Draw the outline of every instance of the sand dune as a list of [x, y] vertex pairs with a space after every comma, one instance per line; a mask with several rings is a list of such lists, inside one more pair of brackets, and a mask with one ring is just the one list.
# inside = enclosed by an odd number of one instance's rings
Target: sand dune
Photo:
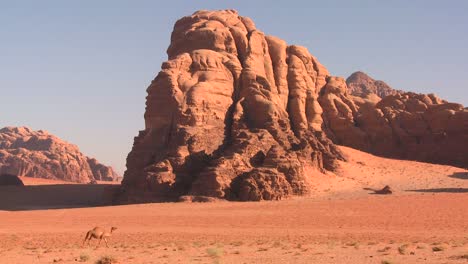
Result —
[[348, 162], [341, 162], [341, 170], [337, 175], [331, 174], [325, 175], [315, 172], [311, 173], [309, 180], [315, 187], [315, 192], [312, 196], [319, 197], [326, 196], [334, 198], [363, 196], [370, 193], [363, 188], [381, 188], [388, 184], [396, 191], [394, 195], [405, 195], [416, 192], [468, 192], [468, 184], [466, 180], [468, 177], [468, 171], [464, 169], [455, 167], [412, 161], [391, 159], [379, 157], [347, 147], [340, 147], [342, 151], [348, 156]]

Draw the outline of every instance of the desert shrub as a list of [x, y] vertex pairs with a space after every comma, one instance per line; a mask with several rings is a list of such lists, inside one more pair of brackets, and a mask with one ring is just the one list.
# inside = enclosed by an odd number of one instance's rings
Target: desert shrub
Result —
[[398, 250], [399, 254], [404, 255], [406, 254], [406, 250], [408, 246], [407, 244], [403, 244], [405, 245], [401, 245], [399, 248], [398, 246]]
[[222, 256], [223, 254], [223, 250], [220, 248], [216, 247], [214, 248], [209, 248], [207, 249], [207, 253], [210, 257], [214, 258], [218, 258]]
[[89, 256], [85, 254], [81, 254], [79, 258], [79, 261], [82, 262], [87, 262], [90, 258]]
[[101, 257], [98, 261], [97, 259], [96, 264], [116, 264], [117, 262], [116, 258], [115, 258], [111, 256], [105, 256]]

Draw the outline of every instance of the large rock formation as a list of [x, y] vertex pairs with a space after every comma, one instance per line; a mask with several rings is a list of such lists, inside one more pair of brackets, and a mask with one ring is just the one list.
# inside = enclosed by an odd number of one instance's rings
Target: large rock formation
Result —
[[337, 160], [345, 158], [321, 130], [322, 110], [317, 99], [329, 73], [304, 47], [288, 45], [278, 38], [265, 36], [249, 18], [239, 16], [235, 10], [214, 11], [200, 11], [179, 20], [175, 25], [168, 51], [169, 60], [162, 65], [162, 70], [149, 87], [145, 117], [145, 129], [135, 139], [133, 148], [127, 159], [127, 170], [124, 177], [122, 198], [124, 202], [173, 199], [185, 194], [209, 196], [237, 200], [279, 199], [284, 196], [309, 193], [308, 176], [304, 171], [334, 170]]
[[6, 127], [0, 130], [0, 174], [9, 174], [39, 178], [56, 179], [74, 182], [86, 183], [98, 180], [107, 181], [113, 181], [118, 177], [117, 173], [110, 167], [101, 164], [94, 159], [84, 156], [79, 150], [77, 146], [68, 143], [42, 130], [34, 131], [26, 127]]
[[[324, 110], [324, 128], [330, 138], [337, 144], [348, 146], [375, 154], [388, 157], [423, 161], [427, 162], [453, 165], [466, 168], [468, 164], [468, 157], [466, 150], [468, 143], [468, 111], [460, 104], [446, 102], [431, 94], [427, 95], [408, 92], [396, 91], [387, 86], [386, 92], [393, 91], [390, 95], [380, 94], [384, 99], [380, 99], [375, 93], [380, 90], [371, 89], [364, 94], [357, 93], [351, 88], [346, 89], [346, 82], [340, 78], [336, 78], [336, 83], [329, 82], [322, 91], [319, 100]], [[346, 81], [355, 88], [360, 82], [355, 83], [356, 77], [350, 78]], [[358, 76], [367, 76], [366, 80], [373, 80], [362, 72]], [[350, 93], [357, 95], [353, 97]]]
[[[132, 151], [128, 155], [120, 202], [175, 200], [182, 195], [207, 196], [235, 200], [270, 200], [292, 195], [302, 195], [310, 192], [309, 183], [314, 177], [314, 173], [336, 170], [338, 160], [346, 159], [330, 140], [381, 154], [401, 155], [406, 152], [399, 147], [414, 137], [406, 126], [416, 124], [406, 112], [423, 107], [412, 99], [418, 96], [396, 94], [394, 98], [388, 96], [381, 102], [375, 92], [389, 93], [373, 80], [374, 89], [367, 88], [364, 98], [350, 95], [344, 79], [332, 76], [306, 48], [294, 45], [288, 46], [283, 40], [262, 34], [249, 18], [239, 16], [235, 10], [199, 11], [176, 22], [167, 52], [170, 59], [162, 64], [162, 69], [148, 88], [145, 117], [145, 129], [135, 138]], [[441, 103], [429, 96], [424, 98], [425, 110], [440, 131], [451, 131], [448, 137], [461, 132], [455, 123], [466, 115], [455, 105], [432, 106]]]

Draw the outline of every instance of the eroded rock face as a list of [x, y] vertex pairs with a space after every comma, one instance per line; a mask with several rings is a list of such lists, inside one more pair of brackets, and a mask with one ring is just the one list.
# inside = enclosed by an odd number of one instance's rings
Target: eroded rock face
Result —
[[84, 156], [79, 150], [77, 146], [68, 143], [42, 130], [34, 131], [26, 127], [6, 127], [0, 130], [0, 174], [8, 174], [40, 178], [55, 179], [74, 182], [86, 183], [96, 180], [110, 181], [114, 180], [119, 176], [109, 167], [101, 164], [94, 159]]
[[167, 52], [170, 59], [162, 64], [162, 69], [148, 88], [145, 117], [145, 129], [135, 138], [133, 147], [127, 158], [127, 166], [119, 198], [121, 203], [174, 200], [185, 200], [178, 197], [211, 197], [233, 200], [274, 200], [293, 195], [304, 195], [310, 193], [309, 183], [313, 178], [313, 171], [332, 171], [337, 169], [337, 161], [346, 159], [334, 143], [348, 146], [386, 156], [454, 164], [466, 164], [466, 155], [455, 142], [466, 139], [466, 111], [459, 105], [446, 103], [431, 95], [427, 96], [398, 92], [362, 73], [355, 74], [348, 79], [349, 86], [343, 78], [332, 76], [305, 47], [290, 45], [278, 38], [264, 35], [249, 18], [239, 16], [235, 10], [199, 11], [176, 22]]
[[218, 11], [199, 11], [190, 16], [182, 18], [175, 24], [168, 50], [169, 60], [162, 65], [162, 69], [149, 87], [145, 115], [145, 129], [135, 139], [133, 148], [127, 159], [127, 169], [123, 182], [122, 202], [161, 200], [176, 200], [181, 195], [206, 196], [236, 200], [268, 200], [308, 193], [309, 189], [303, 170], [306, 166], [320, 171], [336, 169], [337, 160], [344, 159], [341, 153], [322, 132], [322, 109], [318, 101], [319, 91], [326, 83], [328, 72], [304, 47], [289, 46], [281, 39], [263, 35], [249, 18], [239, 16], [235, 10]]
[[388, 95], [376, 101], [369, 100], [369, 93], [365, 94], [360, 97], [349, 95], [354, 90], [345, 88], [346, 84], [342, 80], [333, 86], [331, 80], [336, 77], [330, 77], [330, 81], [323, 90], [319, 100], [324, 110], [325, 128], [327, 134], [335, 143], [348, 146], [383, 156], [404, 159], [416, 160], [434, 163], [448, 164], [466, 168], [468, 164], [468, 155], [466, 155], [466, 147], [468, 143], [468, 111], [461, 105], [444, 101], [432, 94], [426, 95], [399, 91], [392, 95]]

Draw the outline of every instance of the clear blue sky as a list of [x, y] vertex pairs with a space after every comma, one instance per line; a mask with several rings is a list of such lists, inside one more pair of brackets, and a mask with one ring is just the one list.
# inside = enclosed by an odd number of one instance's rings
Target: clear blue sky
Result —
[[356, 70], [363, 70], [375, 78], [383, 80], [395, 88], [424, 93], [435, 93], [446, 99], [468, 105], [468, 1], [403, 0], [399, 1], [270, 1], [179, 1], [121, 1], [117, 0], [43, 1], [0, 1], [0, 127], [11, 125], [43, 129], [79, 146], [83, 152], [113, 166], [121, 173], [125, 170], [125, 159], [139, 130], [143, 129], [146, 88], [159, 71], [161, 63], [166, 59], [166, 51], [174, 22], [179, 18], [200, 9], [237, 9], [241, 15], [251, 17], [262, 32], [283, 38], [290, 44], [304, 45], [335, 75], [346, 77]]

